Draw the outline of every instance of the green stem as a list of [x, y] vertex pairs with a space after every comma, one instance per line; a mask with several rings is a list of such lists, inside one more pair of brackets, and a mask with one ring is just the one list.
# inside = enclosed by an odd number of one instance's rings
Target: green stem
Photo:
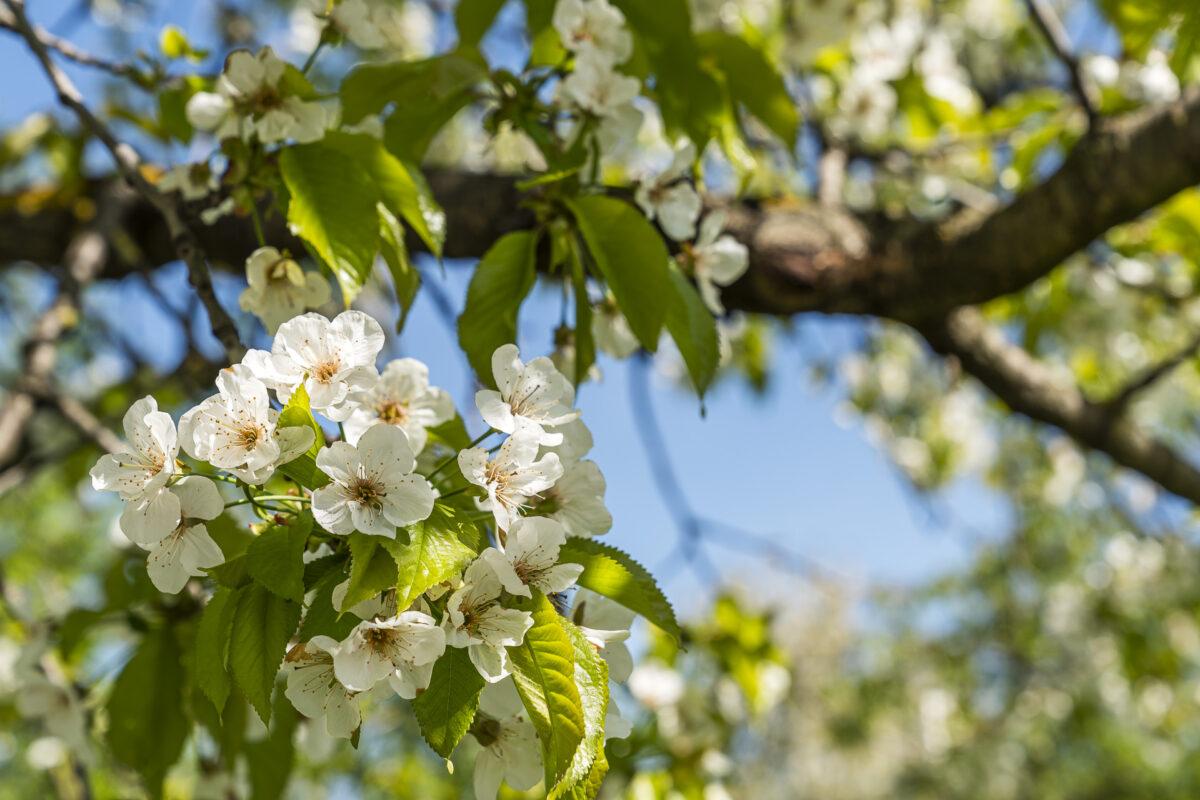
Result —
[[[444, 494], [442, 494], [438, 497], [438, 501], [444, 499], [460, 494], [469, 490], [474, 487], [472, 485], [468, 485]], [[488, 512], [489, 514], [492, 512]]]
[[[439, 473], [446, 467], [457, 460], [458, 454], [456, 453], [445, 460], [441, 463], [430, 473], [425, 477], [430, 480]], [[468, 450], [473, 448], [493, 433], [497, 431], [490, 428], [468, 444], [464, 450]]]
[[314, 64], [319, 54], [323, 48], [326, 42], [322, 39], [307, 59], [301, 70], [302, 74], [306, 75]]
[[253, 199], [250, 205], [251, 211], [251, 217], [257, 240], [260, 247], [266, 247], [267, 243], [262, 225], [261, 220], [257, 206]]

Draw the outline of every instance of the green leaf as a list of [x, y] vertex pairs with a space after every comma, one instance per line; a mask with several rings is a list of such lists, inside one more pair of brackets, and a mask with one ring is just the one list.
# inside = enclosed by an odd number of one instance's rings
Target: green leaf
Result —
[[506, 0], [460, 0], [457, 6], [455, 14], [455, 20], [459, 38], [459, 48], [475, 48], [491, 26]]
[[300, 641], [307, 641], [319, 635], [329, 636], [337, 641], [344, 640], [358, 623], [359, 619], [352, 614], [342, 615], [333, 605], [333, 589], [344, 580], [344, 571], [339, 568], [328, 571], [315, 585], [315, 591], [312, 601], [306, 609], [301, 625], [299, 637]]
[[577, 385], [583, 383], [596, 357], [596, 348], [592, 326], [593, 311], [587, 290], [587, 280], [583, 265], [576, 248], [572, 246], [571, 270], [573, 287], [575, 298], [575, 321], [574, 336], [575, 358], [575, 373], [571, 380]]
[[535, 232], [522, 231], [507, 234], [499, 239], [479, 262], [471, 279], [464, 310], [458, 321], [459, 342], [476, 374], [485, 385], [494, 386], [491, 364], [492, 353], [501, 345], [515, 341], [519, 306], [535, 283], [535, 260], [538, 236]]
[[441, 258], [446, 232], [445, 214], [434, 198], [426, 180], [418, 167], [404, 162], [389, 152], [378, 139], [366, 134], [351, 134], [340, 132], [329, 132], [321, 142], [357, 160], [374, 181], [379, 198], [393, 215], [403, 218], [414, 230], [434, 255]]
[[673, 291], [668, 302], [666, 326], [683, 358], [698, 395], [702, 397], [716, 374], [720, 356], [716, 323], [712, 314], [688, 279], [672, 263], [669, 268]]
[[521, 698], [541, 741], [546, 787], [555, 788], [571, 769], [576, 752], [585, 736], [585, 725], [582, 703], [575, 679], [574, 647], [560, 623], [560, 619], [552, 604], [539, 592], [535, 591], [532, 603], [528, 604], [532, 611], [534, 624], [527, 632], [521, 645], [507, 648], [511, 671]]
[[598, 759], [603, 761], [604, 727], [609, 701], [609, 682], [607, 665], [580, 629], [568, 620], [558, 617], [558, 621], [575, 649], [575, 681], [579, 691], [583, 711], [585, 735], [575, 754], [570, 767], [560, 784], [549, 791], [548, 800], [578, 796], [576, 789], [587, 784]]
[[244, 554], [227, 561], [221, 565], [208, 569], [209, 574], [219, 586], [235, 589], [241, 588], [251, 581], [246, 565], [246, 559]]
[[393, 102], [397, 110], [385, 124], [385, 143], [388, 150], [403, 159], [419, 163], [435, 134], [460, 110], [472, 100], [471, 87], [487, 77], [487, 70], [478, 61], [450, 53], [425, 60], [360, 65], [347, 76], [340, 89], [344, 121], [349, 124], [357, 123], [364, 115], [378, 113]]
[[448, 759], [472, 723], [485, 682], [471, 661], [466, 648], [447, 648], [442, 656], [435, 662], [429, 686], [411, 703], [423, 736], [428, 744], [438, 755]]
[[683, 131], [693, 140], [700, 151], [719, 130], [727, 114], [725, 95], [717, 79], [704, 68], [691, 29], [691, 15], [687, 0], [614, 0], [613, 4], [624, 13], [640, 47], [645, 53], [655, 77], [653, 90], [669, 132]]
[[275, 694], [273, 714], [274, 722], [267, 737], [260, 740], [246, 743], [246, 754], [253, 800], [278, 800], [283, 794], [293, 767], [295, 752], [293, 739], [298, 719], [298, 713], [282, 691]]
[[477, 554], [461, 541], [452, 520], [435, 507], [429, 518], [407, 528], [409, 539], [407, 544], [394, 540], [383, 540], [382, 544], [391, 554], [396, 566], [395, 580], [397, 607], [404, 610], [430, 587], [454, 576]]
[[246, 552], [246, 566], [250, 576], [275, 594], [298, 603], [302, 602], [305, 594], [303, 556], [308, 537], [313, 527], [313, 519], [309, 513], [304, 513], [287, 526], [278, 525], [267, 529], [251, 543]]
[[600, 195], [588, 195], [569, 200], [568, 205], [575, 216], [581, 233], [596, 266], [614, 295], [621, 310], [638, 339], [647, 350], [656, 351], [660, 332], [666, 320], [668, 303], [664, 302], [672, 290], [667, 268], [669, 257], [662, 238], [641, 212], [624, 201]]
[[250, 583], [237, 591], [236, 603], [229, 646], [229, 662], [233, 677], [247, 699], [265, 723], [269, 723], [271, 711], [271, 694], [280, 665], [284, 657], [287, 643], [296, 629], [300, 615], [300, 605], [277, 596], [258, 583]]
[[421, 283], [421, 275], [411, 260], [404, 238], [404, 232], [395, 216], [382, 203], [377, 206], [380, 216], [381, 253], [390, 273], [400, 311], [396, 325], [397, 334], [401, 332]]
[[721, 31], [700, 33], [696, 38], [699, 48], [704, 55], [714, 59], [725, 78], [731, 100], [742, 105], [790, 147], [795, 147], [799, 123], [797, 104], [788, 93], [783, 77], [768, 59], [763, 49], [752, 45], [743, 39]]
[[397, 577], [397, 567], [384, 544], [392, 542], [382, 537], [355, 532], [348, 536], [351, 553], [351, 566], [349, 583], [342, 608], [346, 610], [395, 586]]
[[289, 192], [288, 221], [290, 227], [313, 248], [316, 253], [333, 271], [339, 282], [345, 303], [349, 305], [370, 275], [378, 245], [378, 227], [375, 206], [379, 198], [371, 176], [358, 161], [335, 148], [320, 142], [284, 148], [279, 160], [282, 177]]
[[196, 683], [218, 712], [223, 709], [230, 693], [231, 684], [227, 666], [227, 656], [234, 612], [236, 607], [234, 591], [226, 587], [218, 587], [201, 615], [197, 630], [193, 655], [193, 666]]
[[184, 695], [184, 673], [181, 661], [181, 652], [172, 630], [161, 629], [148, 632], [114, 684], [107, 706], [109, 723], [107, 741], [114, 757], [139, 772], [145, 780], [147, 791], [154, 797], [161, 796], [163, 779], [169, 767], [180, 757], [190, 726], [182, 710]]
[[621, 550], [591, 539], [569, 538], [560, 551], [559, 562], [582, 564], [585, 568], [577, 583], [620, 604], [642, 616], [678, 641], [680, 637], [680, 629], [671, 606], [649, 572]]
[[319, 488], [329, 483], [329, 478], [316, 466], [315, 457], [325, 444], [324, 432], [311, 413], [310, 401], [306, 390], [302, 384], [295, 389], [286, 406], [281, 412], [277, 422], [277, 427], [310, 427], [314, 432], [314, 442], [307, 452], [280, 467], [281, 472], [309, 489]]
[[574, 800], [595, 800], [599, 793], [604, 778], [609, 770], [609, 765], [606, 758], [603, 746], [601, 746], [586, 776], [566, 794], [561, 796]]

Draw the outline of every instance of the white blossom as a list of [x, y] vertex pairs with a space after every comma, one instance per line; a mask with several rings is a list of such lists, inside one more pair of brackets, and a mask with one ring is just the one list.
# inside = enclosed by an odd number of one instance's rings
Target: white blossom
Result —
[[287, 654], [286, 663], [291, 666], [284, 694], [299, 712], [312, 719], [326, 718], [326, 729], [331, 736], [349, 739], [361, 723], [360, 711], [355, 694], [339, 681], [335, 674], [334, 659], [340, 644], [328, 636], [315, 636], [307, 642], [296, 644]]
[[487, 503], [492, 511], [499, 530], [507, 530], [529, 500], [550, 487], [561, 477], [563, 469], [558, 456], [552, 452], [537, 460], [540, 429], [523, 420], [518, 423], [515, 433], [505, 440], [493, 458], [489, 460], [487, 451], [480, 447], [459, 451], [458, 462], [462, 474], [471, 483], [485, 488], [488, 494]]
[[377, 49], [386, 46], [387, 41], [380, 31], [377, 21], [372, 16], [372, 10], [364, 0], [344, 0], [334, 5], [329, 18], [334, 26], [356, 45], [364, 49]]
[[479, 557], [491, 567], [505, 590], [514, 595], [532, 596], [530, 586], [546, 594], [560, 593], [573, 585], [583, 571], [583, 565], [575, 563], [558, 564], [559, 551], [567, 538], [562, 526], [550, 518], [518, 518], [507, 532], [502, 549], [486, 548]]
[[589, 52], [585, 52], [576, 59], [574, 70], [557, 87], [562, 99], [577, 106], [581, 109], [602, 118], [617, 117], [640, 92], [641, 84], [637, 78], [615, 71], [608, 61]]
[[331, 483], [316, 490], [313, 495], [312, 512], [316, 521], [331, 533], [346, 534], [356, 531], [395, 539], [397, 526], [407, 526], [427, 518], [432, 511], [434, 500], [433, 489], [424, 477], [413, 474], [415, 459], [404, 432], [391, 426], [380, 425], [369, 428], [354, 446], [341, 441], [321, 449], [316, 458], [316, 465], [331, 478]]
[[181, 520], [160, 539], [150, 544], [140, 541], [134, 542], [150, 550], [146, 569], [151, 581], [160, 591], [173, 594], [179, 592], [191, 577], [203, 577], [205, 569], [224, 563], [224, 555], [209, 534], [204, 522], [218, 518], [224, 512], [224, 502], [214, 482], [202, 476], [193, 475], [183, 478], [168, 490], [178, 497], [181, 509]]
[[371, 425], [385, 424], [397, 427], [405, 433], [413, 453], [418, 455], [424, 448], [427, 438], [427, 430], [451, 420], [455, 413], [452, 399], [446, 391], [429, 385], [428, 367], [416, 359], [403, 358], [391, 361], [385, 368], [378, 383], [368, 390], [358, 393], [353, 399], [355, 409], [345, 423], [346, 438], [353, 445]]
[[467, 647], [470, 659], [482, 676], [489, 682], [500, 681], [507, 673], [506, 647], [520, 645], [526, 632], [534, 623], [529, 612], [506, 608], [500, 605], [502, 586], [494, 571], [482, 560], [476, 559], [465, 572], [463, 584], [448, 598], [443, 625], [446, 635], [446, 644], [453, 647]]
[[647, 218], [652, 220], [657, 218], [664, 232], [674, 241], [692, 240], [696, 233], [696, 223], [703, 207], [699, 193], [685, 177], [696, 157], [696, 147], [690, 140], [684, 139], [676, 144], [673, 160], [666, 170], [655, 177], [641, 180], [635, 192], [635, 200]]
[[493, 374], [499, 390], [482, 390], [476, 393], [476, 404], [482, 417], [493, 429], [507, 433], [514, 433], [521, 419], [530, 423], [529, 429], [538, 431], [538, 443], [552, 445], [561, 442], [561, 433], [544, 430], [572, 421], [579, 416], [579, 411], [572, 408], [575, 393], [573, 385], [554, 365], [548, 357], [538, 357], [525, 364], [520, 360], [518, 348], [510, 343], [496, 349], [492, 357]]
[[530, 512], [558, 521], [568, 536], [588, 537], [607, 533], [612, 527], [612, 517], [604, 502], [606, 482], [598, 466], [590, 460], [562, 460], [563, 473], [554, 484], [541, 493], [542, 498]]
[[635, 618], [635, 613], [612, 600], [586, 588], [580, 588], [575, 592], [570, 618], [581, 630], [607, 664], [610, 678], [619, 683], [627, 681], [633, 670], [633, 660], [625, 641], [629, 638], [631, 626]]
[[683, 697], [685, 686], [682, 678], [676, 670], [658, 661], [648, 661], [636, 667], [629, 676], [628, 683], [629, 690], [640, 703], [654, 711], [678, 703]]
[[406, 672], [431, 664], [441, 656], [446, 647], [446, 635], [430, 615], [417, 611], [405, 611], [390, 619], [362, 621], [332, 655], [336, 678], [352, 691], [365, 691], [397, 671]]
[[606, 0], [558, 0], [554, 9], [552, 21], [565, 47], [579, 55], [589, 54], [610, 65], [623, 63], [629, 59], [633, 52], [633, 38], [625, 23], [625, 15]]
[[618, 359], [626, 358], [638, 350], [640, 343], [630, 327], [628, 321], [612, 299], [608, 298], [593, 308], [592, 331], [596, 346], [599, 350]]
[[221, 371], [217, 378], [218, 394], [208, 398], [183, 415], [180, 422], [180, 436], [185, 451], [194, 458], [231, 473], [250, 484], [259, 485], [271, 477], [276, 467], [294, 459], [312, 446], [315, 434], [308, 426], [277, 427], [279, 412], [270, 407], [267, 388], [245, 365], [235, 365]]
[[330, 300], [330, 288], [326, 279], [318, 272], [304, 272], [296, 261], [283, 255], [274, 247], [263, 247], [254, 251], [245, 262], [248, 286], [239, 297], [239, 308], [253, 313], [261, 319], [269, 334], [274, 335], [281, 324], [303, 313], [306, 309], [320, 306]]
[[726, 220], [724, 212], [715, 212], [708, 215], [701, 224], [699, 236], [692, 249], [694, 275], [701, 296], [707, 306], [716, 314], [724, 314], [724, 308], [720, 300], [720, 293], [717, 287], [729, 286], [745, 273], [749, 260], [747, 247], [728, 234], [722, 234]]
[[472, 731], [482, 748], [477, 756], [474, 771], [474, 791], [477, 800], [495, 800], [502, 782], [519, 791], [530, 789], [542, 778], [542, 765], [537, 735], [513, 682], [508, 680], [486, 686], [480, 696], [479, 707], [483, 719]]
[[219, 180], [207, 163], [192, 164], [175, 166], [158, 181], [157, 186], [162, 191], [178, 191], [182, 198], [189, 201], [205, 199], [211, 193], [219, 189]]
[[349, 400], [352, 393], [370, 389], [380, 379], [374, 363], [385, 342], [384, 333], [378, 322], [361, 311], [351, 310], [340, 314], [331, 321], [319, 314], [310, 312], [280, 324], [270, 351], [250, 350], [242, 360], [268, 387], [276, 391], [279, 400], [285, 404], [298, 386], [303, 385], [308, 395], [311, 409], [334, 421], [345, 421], [355, 408]]
[[167, 484], [175, 472], [180, 439], [170, 415], [159, 411], [154, 397], [148, 396], [135, 402], [125, 414], [123, 423], [127, 441], [126, 448], [115, 454], [103, 454], [91, 471], [92, 485], [96, 490], [117, 492], [122, 499], [129, 501], [122, 514], [120, 523], [122, 530], [131, 541], [151, 543], [175, 527], [180, 518], [179, 498], [168, 491]]

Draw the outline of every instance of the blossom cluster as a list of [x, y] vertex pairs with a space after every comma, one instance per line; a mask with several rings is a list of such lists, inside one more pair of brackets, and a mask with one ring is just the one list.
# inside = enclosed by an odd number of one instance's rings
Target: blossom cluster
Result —
[[[462, 648], [488, 685], [480, 704], [482, 721], [473, 729], [484, 748], [475, 768], [479, 797], [493, 797], [502, 778], [517, 788], [528, 788], [542, 776], [535, 732], [513, 686], [507, 649], [521, 644], [534, 619], [518, 602], [538, 594], [553, 598], [572, 588], [585, 567], [560, 561], [560, 551], [569, 538], [604, 534], [613, 522], [604, 504], [605, 481], [594, 462], [584, 459], [593, 441], [574, 404], [574, 387], [546, 357], [523, 362], [515, 345], [498, 347], [492, 359], [496, 390], [479, 390], [474, 402], [489, 428], [484, 436], [433, 464], [448, 443], [437, 432], [457, 415], [449, 394], [430, 384], [427, 366], [409, 357], [391, 361], [380, 372], [375, 365], [385, 343], [381, 325], [365, 313], [351, 309], [332, 319], [310, 312], [279, 324], [270, 350], [252, 350], [217, 376], [216, 392], [174, 421], [150, 396], [137, 401], [125, 414], [126, 449], [102, 457], [91, 472], [95, 489], [117, 493], [126, 504], [118, 524], [129, 541], [149, 551], [148, 575], [159, 590], [174, 593], [227, 560], [205, 525], [235, 506], [250, 504], [267, 525], [291, 526], [311, 512], [313, 532], [305, 546], [305, 561], [335, 553], [352, 533], [397, 542], [399, 531], [429, 520], [439, 502], [468, 517], [490, 522], [491, 544], [482, 544], [457, 575], [431, 586], [405, 608], [398, 607], [395, 589], [346, 606], [349, 578], [333, 589], [331, 610], [361, 619], [343, 640], [320, 634], [291, 645], [286, 695], [303, 715], [324, 721], [330, 735], [349, 738], [360, 726], [359, 696], [385, 683], [396, 696], [413, 699], [428, 686], [435, 662], [450, 648]], [[627, 679], [632, 664], [623, 645], [633, 613], [581, 588], [576, 594], [574, 620], [609, 664], [612, 679]], [[296, 408], [321, 417], [340, 431], [318, 449], [319, 424], [294, 424], [282, 416]], [[308, 488], [288, 475], [287, 465], [312, 452], [320, 486]], [[611, 734], [628, 728], [611, 704], [605, 729]], [[220, 485], [240, 489], [245, 498], [226, 501]], [[313, 615], [317, 596], [310, 589], [307, 614]], [[490, 448], [484, 440], [502, 433], [504, 439]]]

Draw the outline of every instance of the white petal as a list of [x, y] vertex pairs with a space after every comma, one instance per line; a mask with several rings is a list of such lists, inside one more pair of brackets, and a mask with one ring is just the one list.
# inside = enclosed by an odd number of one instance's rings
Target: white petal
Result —
[[170, 491], [179, 497], [182, 517], [209, 520], [216, 519], [224, 510], [224, 501], [214, 481], [199, 475], [191, 475], [181, 479], [171, 487]]
[[122, 531], [130, 541], [143, 547], [147, 547], [159, 541], [172, 532], [180, 522], [181, 513], [179, 497], [163, 487], [153, 494], [139, 501], [130, 501], [126, 506], [119, 523]]

